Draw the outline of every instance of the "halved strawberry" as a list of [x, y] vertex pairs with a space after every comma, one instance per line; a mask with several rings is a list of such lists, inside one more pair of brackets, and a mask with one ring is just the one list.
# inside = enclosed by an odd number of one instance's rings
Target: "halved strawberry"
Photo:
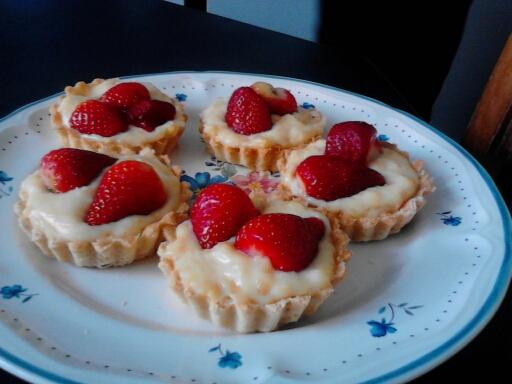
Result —
[[253, 89], [263, 98], [268, 105], [271, 113], [281, 115], [293, 113], [297, 111], [297, 103], [295, 97], [291, 93], [291, 92], [283, 88], [274, 88], [271, 84], [264, 82], [256, 82], [250, 87]]
[[213, 184], [202, 190], [194, 202], [192, 206], [190, 214], [193, 230], [200, 244], [203, 249], [211, 248], [220, 242], [225, 241], [233, 237], [246, 222], [259, 213], [248, 196], [244, 191], [237, 187], [227, 184]]
[[381, 174], [357, 162], [347, 161], [340, 157], [329, 155], [310, 156], [297, 167], [296, 174], [302, 181], [309, 196], [326, 201], [330, 201], [345, 197], [351, 196], [373, 186], [380, 186], [385, 184], [385, 179]]
[[130, 107], [143, 100], [150, 100], [150, 94], [145, 86], [136, 82], [124, 82], [116, 85], [108, 90], [101, 96], [100, 101], [113, 107], [123, 109], [121, 110], [126, 110]]
[[108, 137], [118, 134], [127, 130], [128, 129], [128, 125], [125, 121], [123, 116], [120, 111], [98, 100], [88, 100], [79, 104], [72, 114], [69, 121], [70, 127], [78, 131], [83, 134], [96, 134], [101, 136]]
[[143, 100], [129, 108], [128, 113], [130, 123], [147, 131], [153, 131], [154, 129], [162, 124], [175, 118], [176, 110], [173, 104], [158, 100]]
[[238, 133], [245, 135], [249, 135], [269, 130], [272, 126], [271, 116], [266, 102], [250, 87], [241, 87], [234, 91], [228, 103], [225, 119], [228, 126]]
[[365, 122], [351, 121], [335, 124], [330, 130], [327, 137], [325, 154], [338, 156], [345, 160], [358, 162], [362, 164], [366, 164], [381, 153], [380, 143], [376, 139], [377, 130], [371, 125]]
[[42, 158], [40, 164], [40, 174], [47, 188], [55, 192], [66, 192], [70, 190], [90, 184], [101, 172], [106, 167], [116, 162], [116, 159], [109, 156], [85, 150], [70, 148], [63, 148], [51, 151]]
[[132, 160], [127, 160], [116, 164], [106, 171], [101, 180], [93, 200], [86, 213], [84, 221], [91, 226], [100, 225], [116, 221], [131, 215], [146, 215], [162, 207], [165, 203], [167, 199], [167, 195], [161, 179], [151, 165], [144, 162]]
[[299, 216], [281, 213], [273, 213], [258, 216], [252, 219], [241, 228], [236, 237], [235, 247], [250, 256], [263, 256], [269, 258], [274, 269], [287, 272], [292, 271], [299, 272], [307, 267], [314, 259], [318, 251], [318, 244], [324, 235], [325, 229], [324, 224], [320, 219], [311, 217], [305, 219]]

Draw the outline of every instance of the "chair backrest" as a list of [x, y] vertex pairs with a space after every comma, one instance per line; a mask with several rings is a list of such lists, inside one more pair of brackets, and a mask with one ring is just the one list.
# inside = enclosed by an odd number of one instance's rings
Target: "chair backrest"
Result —
[[492, 175], [510, 206], [512, 198], [512, 33], [508, 39], [495, 66], [469, 124], [463, 140], [463, 145], [474, 155], [479, 159]]

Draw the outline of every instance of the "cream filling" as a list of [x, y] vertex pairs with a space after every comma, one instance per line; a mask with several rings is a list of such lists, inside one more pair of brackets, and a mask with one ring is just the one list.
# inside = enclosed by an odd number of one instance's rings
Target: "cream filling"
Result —
[[302, 180], [295, 174], [297, 166], [308, 157], [323, 154], [325, 149], [325, 140], [319, 140], [301, 149], [291, 151], [287, 159], [284, 169], [280, 169], [281, 182], [289, 188], [293, 195], [302, 197], [309, 203], [315, 206], [334, 211], [341, 211], [356, 218], [363, 217], [375, 217], [382, 213], [396, 211], [402, 206], [404, 202], [415, 195], [419, 186], [419, 176], [406, 156], [389, 148], [383, 148], [382, 154], [367, 166], [382, 174], [387, 184], [380, 186], [372, 187], [351, 196], [331, 201], [320, 200], [307, 195]]
[[213, 137], [227, 146], [258, 146], [279, 145], [283, 147], [290, 147], [305, 143], [315, 136], [322, 134], [326, 121], [325, 117], [318, 111], [299, 108], [299, 111], [292, 114], [287, 114], [283, 116], [272, 115], [273, 125], [270, 130], [250, 135], [245, 135], [239, 134], [232, 130], [227, 124], [225, 120], [225, 116], [227, 108], [227, 99], [218, 99], [205, 110], [201, 114], [204, 132]]
[[[152, 99], [168, 102], [173, 104], [176, 109], [176, 114], [175, 119], [164, 123], [150, 132], [136, 126], [130, 125], [127, 131], [118, 134], [110, 137], [106, 137], [94, 134], [82, 134], [83, 137], [94, 140], [101, 141], [113, 141], [136, 145], [142, 142], [155, 141], [170, 134], [177, 134], [180, 129], [185, 126], [185, 121], [183, 108], [181, 104], [163, 93], [153, 85], [149, 83], [141, 83], [147, 88]], [[84, 101], [92, 99], [98, 99], [108, 90], [120, 82], [118, 79], [109, 79], [97, 85], [90, 86], [89, 93], [85, 95], [67, 94], [58, 106], [58, 110], [61, 114], [63, 123], [69, 129], [69, 121], [72, 114], [78, 105]]]
[[46, 188], [40, 175], [39, 170], [28, 176], [21, 185], [21, 192], [27, 199], [24, 213], [28, 213], [32, 224], [50, 238], [55, 240], [74, 241], [91, 241], [106, 236], [120, 237], [127, 234], [136, 234], [150, 224], [159, 220], [167, 213], [177, 208], [180, 203], [180, 182], [167, 166], [162, 163], [154, 156], [148, 157], [146, 151], [146, 156], [137, 155], [125, 156], [117, 161], [135, 160], [147, 163], [153, 167], [161, 179], [167, 194], [167, 201], [161, 208], [147, 215], [132, 215], [115, 222], [96, 226], [91, 226], [83, 221], [86, 212], [92, 201], [101, 178], [101, 176], [97, 177], [91, 184], [63, 193], [53, 193]]
[[331, 280], [335, 267], [334, 255], [335, 251], [330, 234], [330, 226], [327, 218], [318, 212], [304, 207], [294, 202], [273, 202], [261, 213], [288, 213], [298, 215], [302, 217], [317, 217], [323, 221], [326, 229], [324, 237], [320, 242], [318, 254], [310, 265], [305, 269], [299, 272], [285, 272], [274, 270], [268, 258], [260, 256], [251, 257], [233, 247], [234, 237], [209, 249], [202, 249], [199, 244], [193, 232], [190, 220], [184, 222], [178, 226], [175, 240], [164, 243], [159, 250], [159, 257], [172, 259], [173, 264], [185, 289], [190, 289], [213, 300], [218, 300], [226, 296], [241, 304], [253, 302], [264, 304], [272, 303], [280, 299], [301, 295], [313, 294], [325, 288], [331, 288]]

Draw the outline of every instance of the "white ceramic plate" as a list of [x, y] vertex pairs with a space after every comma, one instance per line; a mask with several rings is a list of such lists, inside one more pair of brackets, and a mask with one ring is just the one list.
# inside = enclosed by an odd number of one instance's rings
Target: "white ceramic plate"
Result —
[[[286, 329], [266, 334], [237, 335], [215, 327], [199, 319], [170, 293], [154, 259], [122, 268], [103, 270], [77, 268], [44, 257], [18, 228], [12, 209], [20, 182], [36, 168], [41, 155], [60, 145], [50, 127], [48, 108], [55, 96], [19, 109], [0, 122], [0, 229], [1, 256], [0, 261], [0, 366], [24, 378], [37, 383], [247, 383], [309, 382], [320, 383], [402, 382], [427, 371], [455, 353], [480, 331], [496, 310], [506, 290], [511, 274], [510, 243], [510, 217], [491, 179], [465, 151], [449, 139], [417, 119], [373, 100], [336, 89], [304, 81], [266, 76], [209, 72], [203, 73], [175, 73], [137, 77], [132, 79], [152, 82], [166, 92], [183, 100], [189, 117], [186, 133], [172, 159], [202, 186], [209, 182], [245, 174], [247, 170], [212, 160], [205, 152], [197, 131], [198, 113], [217, 97], [229, 95], [237, 87], [265, 79], [277, 86], [288, 88], [296, 95], [299, 104], [312, 105], [328, 116], [328, 126], [344, 120], [364, 120], [376, 126], [383, 139], [396, 143], [415, 158], [424, 160], [438, 187], [426, 206], [406, 229], [385, 241], [351, 246], [354, 256], [349, 262], [347, 277], [314, 316]], [[275, 180], [275, 176], [257, 175]]]

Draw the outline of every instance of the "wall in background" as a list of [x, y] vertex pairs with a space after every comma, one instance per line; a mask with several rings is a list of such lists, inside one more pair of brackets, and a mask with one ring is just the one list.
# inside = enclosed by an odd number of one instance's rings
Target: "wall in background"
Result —
[[256, 0], [251, 1], [243, 0], [207, 0], [207, 11], [214, 14], [286, 34], [307, 40], [317, 42], [318, 40], [318, 31], [321, 17], [320, 0]]

